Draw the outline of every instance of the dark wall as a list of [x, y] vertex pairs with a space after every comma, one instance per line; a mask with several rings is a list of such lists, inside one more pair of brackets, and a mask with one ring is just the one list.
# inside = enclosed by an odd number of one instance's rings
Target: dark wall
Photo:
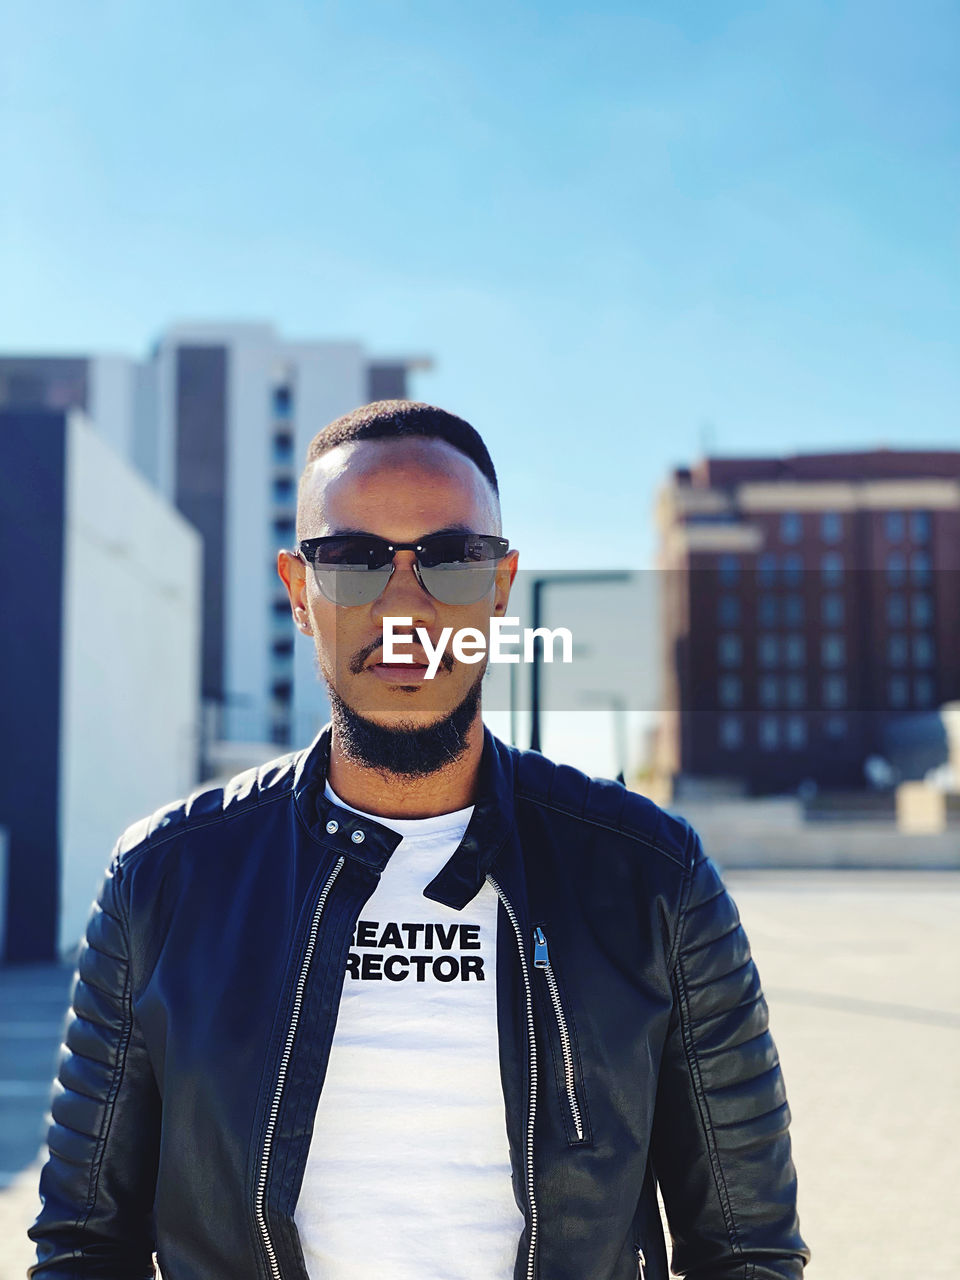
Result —
[[407, 369], [405, 364], [381, 362], [369, 364], [367, 372], [367, 393], [369, 402], [391, 399], [407, 399]]
[[88, 359], [84, 357], [42, 357], [0, 357], [0, 406], [9, 409], [38, 409], [43, 408], [59, 410], [71, 407], [88, 409], [89, 381]]
[[224, 592], [226, 428], [228, 351], [222, 346], [180, 346], [177, 351], [176, 378], [176, 506], [195, 525], [203, 538], [202, 623], [202, 698], [222, 701], [224, 685], [223, 634]]
[[0, 824], [8, 829], [8, 877], [6, 897], [6, 960], [26, 962], [50, 959], [56, 956], [59, 903], [59, 770], [66, 426], [62, 412], [0, 410], [0, 719]]

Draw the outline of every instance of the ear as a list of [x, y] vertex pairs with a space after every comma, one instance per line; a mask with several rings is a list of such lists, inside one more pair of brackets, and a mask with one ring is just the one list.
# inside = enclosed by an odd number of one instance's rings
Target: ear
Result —
[[307, 590], [306, 567], [300, 557], [288, 551], [282, 549], [278, 552], [277, 565], [278, 574], [284, 583], [290, 599], [292, 616], [299, 630], [306, 635], [312, 635], [313, 631], [307, 604]]
[[503, 615], [507, 607], [511, 588], [517, 571], [519, 552], [515, 549], [510, 551], [499, 564], [496, 573], [496, 589], [494, 611], [494, 615]]

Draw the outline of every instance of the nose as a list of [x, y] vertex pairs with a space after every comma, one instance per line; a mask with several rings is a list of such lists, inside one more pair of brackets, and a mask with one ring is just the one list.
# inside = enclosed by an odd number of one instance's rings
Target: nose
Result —
[[384, 616], [412, 618], [412, 628], [419, 626], [430, 627], [437, 621], [434, 599], [424, 590], [414, 572], [415, 556], [413, 551], [404, 550], [394, 553], [394, 569], [383, 591], [372, 606], [373, 621], [381, 628]]

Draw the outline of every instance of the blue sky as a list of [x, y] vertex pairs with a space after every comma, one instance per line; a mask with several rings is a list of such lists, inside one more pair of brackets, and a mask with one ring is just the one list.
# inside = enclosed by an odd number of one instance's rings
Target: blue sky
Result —
[[413, 390], [469, 418], [486, 437], [502, 477], [506, 531], [524, 551], [524, 566], [646, 566], [654, 545], [650, 504], [668, 469], [699, 454], [910, 445], [959, 446], [958, 206], [960, 9], [939, 0], [752, 3], [521, 4], [373, 3], [72, 3], [39, 0], [5, 12], [0, 55], [0, 351], [143, 351], [161, 328], [178, 318], [269, 319], [288, 337], [360, 338], [376, 354], [431, 352], [438, 364]]

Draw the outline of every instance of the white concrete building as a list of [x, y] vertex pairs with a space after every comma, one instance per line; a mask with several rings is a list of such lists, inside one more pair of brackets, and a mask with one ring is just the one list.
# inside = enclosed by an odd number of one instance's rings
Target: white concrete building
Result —
[[0, 404], [40, 403], [88, 408], [99, 429], [199, 531], [203, 540], [202, 675], [206, 772], [227, 773], [283, 746], [308, 743], [330, 710], [324, 688], [315, 671], [313, 643], [293, 626], [287, 596], [276, 571], [276, 550], [295, 544], [296, 485], [309, 441], [326, 423], [357, 406], [378, 399], [407, 397], [409, 371], [431, 367], [427, 358], [373, 359], [358, 342], [292, 342], [280, 338], [268, 324], [184, 323], [167, 328], [143, 363], [103, 357], [0, 357]]
[[0, 825], [7, 829], [5, 951], [10, 960], [47, 959], [77, 944], [116, 837], [129, 823], [195, 786], [199, 744], [201, 536], [128, 461], [119, 455], [79, 410], [0, 410], [0, 543], [6, 568], [1, 588], [7, 625], [0, 629], [0, 703], [3, 707]]

